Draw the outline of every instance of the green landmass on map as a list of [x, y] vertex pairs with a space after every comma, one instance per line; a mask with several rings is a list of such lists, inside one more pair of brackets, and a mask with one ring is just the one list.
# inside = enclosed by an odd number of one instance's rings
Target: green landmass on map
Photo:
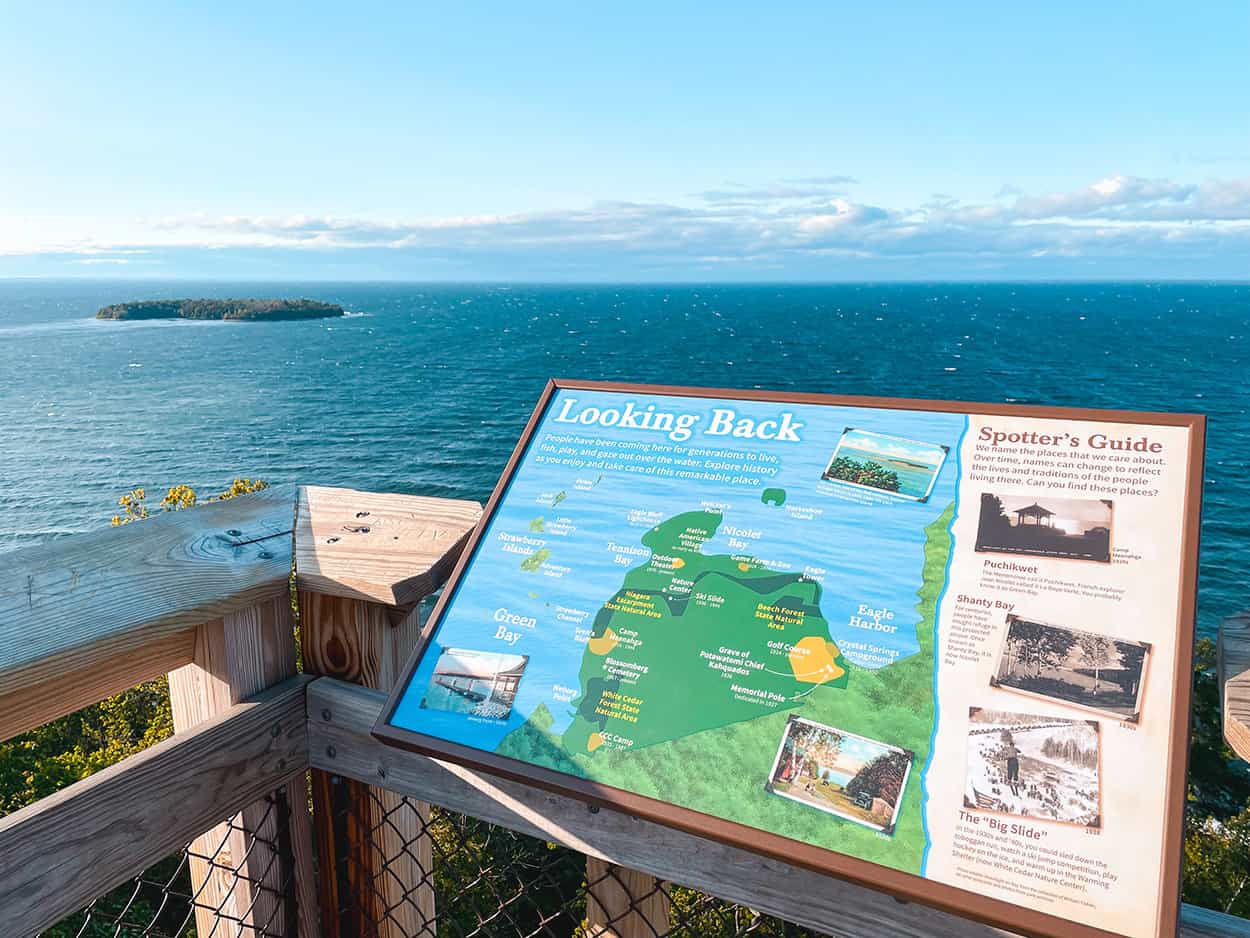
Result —
[[800, 574], [775, 572], [747, 555], [703, 555], [701, 546], [714, 535], [723, 518], [719, 512], [695, 511], [673, 517], [646, 532], [641, 543], [652, 551], [649, 562], [628, 571], [620, 588], [596, 614], [579, 675], [578, 715], [562, 738], [566, 750], [577, 755], [601, 748], [608, 732], [630, 739], [633, 751], [790, 707], [820, 683], [845, 687], [848, 673], [819, 608], [821, 584]]
[[[649, 562], [627, 572], [622, 588], [600, 610], [583, 658], [577, 714], [563, 736], [551, 734], [552, 715], [542, 707], [500, 743], [499, 753], [910, 872], [919, 872], [924, 846], [920, 784], [933, 724], [934, 620], [950, 547], [951, 506], [927, 528], [921, 586], [918, 592], [918, 653], [878, 669], [861, 668], [837, 655], [832, 659], [834, 678], [822, 682], [802, 668], [790, 668], [790, 675], [753, 672], [750, 677], [725, 679], [708, 667], [699, 653], [733, 646], [769, 663], [788, 659], [766, 655], [768, 642], [822, 644], [831, 655], [837, 646], [819, 609], [820, 585], [802, 575], [773, 573], [751, 557], [701, 554], [700, 547], [714, 534], [721, 516], [710, 512], [692, 512], [672, 518], [648, 532], [642, 542], [654, 552]], [[763, 788], [791, 713], [914, 752], [914, 760], [892, 837], [773, 794]], [[736, 700], [727, 687], [736, 680], [746, 687], [771, 689], [787, 698], [771, 707]], [[607, 658], [646, 665], [650, 670], [631, 685], [611, 676]], [[691, 595], [708, 591], [725, 598], [717, 608], [696, 604]], [[634, 658], [620, 640], [626, 630], [642, 641]], [[629, 699], [641, 701], [634, 725], [622, 718]], [[623, 748], [598, 734], [633, 739], [633, 747]], [[603, 718], [604, 690], [611, 694], [608, 719]]]
[[520, 565], [520, 569], [525, 572], [535, 572], [540, 569], [550, 556], [552, 551], [548, 548], [543, 548], [536, 550], [524, 559]]

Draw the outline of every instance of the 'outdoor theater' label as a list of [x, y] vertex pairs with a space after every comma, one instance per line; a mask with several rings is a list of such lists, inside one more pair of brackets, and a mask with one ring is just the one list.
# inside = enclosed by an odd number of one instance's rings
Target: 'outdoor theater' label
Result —
[[1161, 934], [1170, 870], [1168, 766], [1178, 755], [1173, 716], [1191, 633], [1180, 624], [1192, 427], [1115, 421], [766, 400], [563, 386], [551, 393], [437, 618], [404, 689], [394, 697], [386, 727], [507, 759], [567, 778], [572, 792], [585, 780], [1082, 925], [1133, 937]]

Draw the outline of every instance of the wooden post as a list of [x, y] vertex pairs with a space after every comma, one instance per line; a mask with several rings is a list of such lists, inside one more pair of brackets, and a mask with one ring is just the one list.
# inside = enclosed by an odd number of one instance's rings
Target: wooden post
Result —
[[663, 883], [650, 875], [587, 856], [587, 935], [591, 938], [656, 938], [669, 932], [669, 897]]
[[[296, 521], [296, 565], [304, 670], [387, 692], [398, 678], [420, 635], [419, 601], [444, 582], [482, 511], [477, 503], [316, 487], [301, 488]], [[380, 765], [376, 787], [314, 771], [313, 795], [321, 869], [322, 928], [326, 938], [431, 938], [436, 934], [431, 838], [424, 833], [429, 817], [429, 804], [408, 801], [386, 789]], [[346, 801], [349, 807], [346, 823], [335, 836], [334, 805]], [[333, 722], [333, 713], [309, 712], [312, 722]]]
[[1230, 746], [1242, 760], [1250, 761], [1250, 609], [1221, 622], [1218, 639], [1218, 678], [1220, 683], [1225, 737]]
[[[307, 938], [317, 935], [311, 834], [305, 780], [300, 776], [283, 787], [290, 814], [281, 819], [274, 805], [262, 799], [193, 840], [189, 861], [196, 906], [197, 930], [205, 935], [246, 933], [255, 936], [289, 936], [297, 930]], [[192, 662], [168, 672], [171, 704], [175, 733], [188, 731], [225, 712], [239, 702], [296, 674], [293, 613], [286, 578], [279, 577], [264, 599], [201, 625], [196, 631]], [[289, 491], [270, 497], [276, 507], [270, 518], [254, 529], [233, 528], [212, 535], [232, 543], [235, 555], [251, 555], [290, 573], [295, 493]], [[277, 847], [285, 820], [294, 863], [293, 869], [282, 862]], [[288, 877], [297, 891], [298, 922], [289, 921], [285, 899]]]
[[[289, 875], [295, 879], [300, 936], [315, 936], [315, 906], [311, 835], [304, 778], [288, 782], [283, 789], [290, 812], [288, 821], [295, 869], [285, 866], [272, 845], [280, 840], [280, 818], [274, 805], [262, 800], [243, 809], [239, 814], [207, 831], [193, 842], [189, 862], [196, 904], [197, 930], [202, 934], [233, 934], [241, 928], [247, 935], [284, 937], [290, 935], [295, 924], [286, 921], [285, 881]], [[248, 697], [295, 674], [294, 625], [289, 596], [281, 596], [199, 627], [193, 662], [169, 673], [171, 705], [176, 733], [190, 730]]]

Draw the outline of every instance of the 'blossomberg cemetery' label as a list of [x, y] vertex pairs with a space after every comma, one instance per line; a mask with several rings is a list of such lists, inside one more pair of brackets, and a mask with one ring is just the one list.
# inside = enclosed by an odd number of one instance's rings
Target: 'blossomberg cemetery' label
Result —
[[793, 398], [565, 385], [551, 390], [486, 520], [379, 732], [437, 752], [444, 742], [509, 761], [509, 771], [578, 793], [587, 780], [694, 815], [709, 815], [766, 834], [764, 850], [777, 854], [784, 837], [810, 865], [826, 850], [830, 868], [922, 898], [939, 883], [942, 904], [995, 920], [1010, 906], [1050, 915], [1035, 931], [1074, 923], [1132, 937], [1167, 933], [1175, 912], [1177, 794], [1169, 766], [1183, 757], [1174, 708], [1186, 705], [1192, 623], [1184, 621], [1193, 562], [1187, 496], [1201, 437], [1201, 420], [1155, 415], [1031, 414], [1026, 410]]

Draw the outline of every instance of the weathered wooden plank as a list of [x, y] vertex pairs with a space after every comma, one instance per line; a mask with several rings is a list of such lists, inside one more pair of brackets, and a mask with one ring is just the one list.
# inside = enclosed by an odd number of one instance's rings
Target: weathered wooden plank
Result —
[[[279, 819], [264, 800], [253, 803], [194, 839], [189, 864], [194, 892], [200, 899], [195, 913], [201, 934], [219, 934], [223, 922], [277, 934], [294, 931], [293, 923], [285, 922], [286, 905], [277, 898], [283, 895], [285, 874], [293, 873], [293, 882], [306, 892], [298, 906], [302, 934], [311, 938], [316, 924], [310, 824], [305, 807], [307, 798], [302, 778], [286, 785], [286, 798], [292, 809], [287, 820], [293, 856], [304, 868], [287, 869], [273, 844], [279, 843]], [[294, 622], [289, 595], [281, 595], [204, 625], [197, 631], [193, 662], [169, 673], [171, 708], [176, 732], [191, 730], [242, 700], [295, 674]]]
[[141, 682], [156, 678], [192, 660], [195, 642], [195, 630], [187, 630], [161, 637], [108, 659], [79, 669], [57, 674], [34, 687], [26, 687], [0, 695], [0, 742], [128, 689]]
[[[355, 779], [375, 779], [384, 771], [387, 787], [398, 793], [425, 800], [667, 880], [679, 883], [840, 938], [1001, 938], [1011, 933], [924, 906], [898, 901], [892, 896], [605, 808], [593, 811], [581, 802], [478, 771], [383, 745], [369, 734], [385, 702], [384, 694], [321, 678], [309, 687], [310, 762], [317, 768]], [[1180, 934], [1186, 938], [1250, 938], [1250, 921], [1184, 906]]]
[[308, 486], [300, 488], [296, 543], [296, 568], [299, 588], [324, 595], [343, 597], [408, 608], [444, 582], [482, 512], [477, 502], [402, 495], [361, 492], [349, 489]]
[[299, 676], [234, 707], [187, 733], [177, 735], [0, 820], [0, 934], [17, 938], [33, 935], [158, 860], [184, 847], [197, 833], [283, 785], [303, 776], [308, 764], [304, 690], [309, 679]]
[[[478, 503], [307, 486], [300, 491], [295, 538], [296, 570], [305, 671], [389, 691], [415, 647], [421, 630], [416, 604], [445, 580], [482, 512]], [[334, 882], [322, 884], [322, 922], [327, 938], [368, 932], [382, 938], [434, 938], [435, 924], [431, 838], [423, 833], [428, 822], [428, 804], [407, 801], [384, 788], [351, 783], [335, 788], [330, 779], [314, 774], [314, 812], [318, 820], [318, 842], [325, 869], [335, 870]], [[350, 803], [344, 837], [336, 839], [328, 828], [334, 808], [333, 795]]]
[[586, 933], [589, 938], [651, 938], [669, 931], [670, 902], [663, 884], [651, 875], [615, 865], [594, 857], [586, 857], [587, 902], [586, 915]]
[[1225, 739], [1242, 760], [1250, 761], [1250, 609], [1226, 619], [1221, 623], [1218, 640], [1218, 674], [1221, 687]]
[[1190, 905], [1182, 906], [1180, 934], [1183, 938], [1250, 938], [1250, 920], [1235, 917], [1219, 912]]
[[142, 523], [62, 539], [0, 557], [0, 696], [44, 683], [66, 673], [84, 671], [285, 591], [289, 574], [295, 493], [292, 487], [274, 487], [261, 492], [184, 511], [156, 515]]

